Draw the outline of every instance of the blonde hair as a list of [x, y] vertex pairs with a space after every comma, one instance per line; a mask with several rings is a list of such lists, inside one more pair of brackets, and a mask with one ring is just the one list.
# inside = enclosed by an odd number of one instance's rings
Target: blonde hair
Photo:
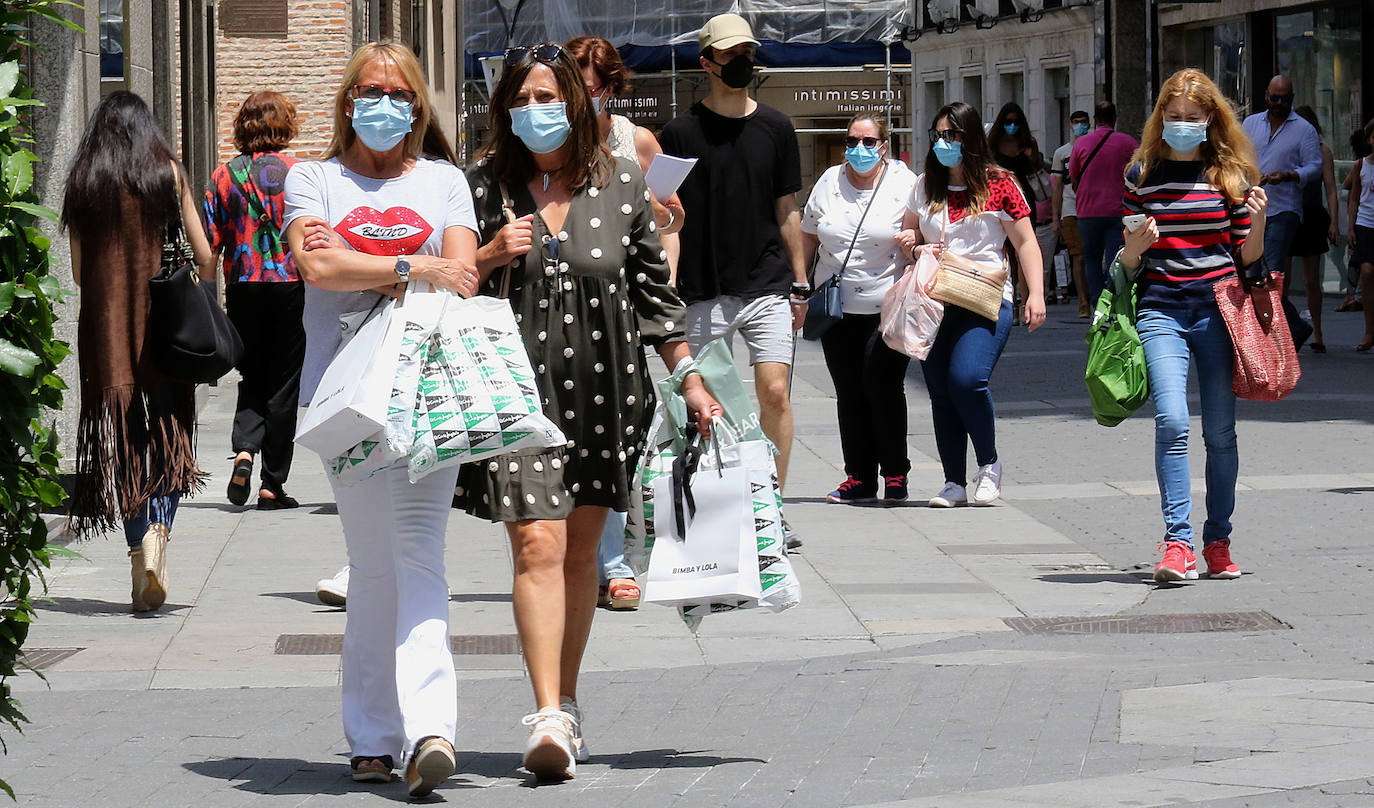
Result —
[[412, 129], [404, 138], [404, 154], [408, 160], [422, 155], [425, 135], [432, 119], [432, 107], [423, 71], [414, 53], [404, 45], [383, 41], [364, 44], [354, 51], [345, 69], [341, 83], [335, 97], [331, 140], [322, 159], [337, 157], [351, 147], [356, 138], [347, 110], [350, 92], [364, 69], [375, 61], [383, 60], [391, 62], [410, 86], [416, 97], [413, 107]]
[[1257, 159], [1253, 146], [1243, 130], [1231, 103], [1207, 75], [1194, 67], [1177, 71], [1164, 82], [1153, 111], [1144, 128], [1140, 144], [1131, 161], [1140, 168], [1139, 180], [1142, 185], [1150, 172], [1165, 156], [1167, 147], [1162, 138], [1164, 110], [1175, 97], [1183, 97], [1201, 107], [1208, 115], [1207, 139], [1198, 148], [1208, 182], [1225, 196], [1229, 204], [1240, 204], [1258, 180]]

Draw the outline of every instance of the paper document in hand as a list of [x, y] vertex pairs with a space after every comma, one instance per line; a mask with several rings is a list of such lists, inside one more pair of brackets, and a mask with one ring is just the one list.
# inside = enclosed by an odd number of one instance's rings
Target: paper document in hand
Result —
[[655, 198], [661, 201], [666, 199], [676, 192], [696, 162], [697, 158], [681, 158], [659, 153], [654, 158], [645, 176], [647, 185]]

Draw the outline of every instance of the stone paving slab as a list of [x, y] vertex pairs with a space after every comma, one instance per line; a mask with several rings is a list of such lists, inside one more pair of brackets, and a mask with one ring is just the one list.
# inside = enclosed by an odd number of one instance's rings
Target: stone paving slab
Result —
[[[795, 557], [806, 601], [791, 613], [714, 616], [693, 636], [667, 608], [597, 614], [581, 691], [594, 757], [569, 784], [533, 789], [519, 769], [520, 718], [532, 703], [517, 656], [459, 657], [459, 772], [432, 801], [502, 806], [930, 806], [974, 808], [1179, 805], [1326, 808], [1374, 805], [1369, 706], [1374, 697], [1367, 631], [1374, 539], [1367, 529], [1374, 441], [1374, 366], [1342, 351], [1304, 359], [1304, 385], [1285, 403], [1240, 406], [1243, 484], [1238, 493], [1236, 552], [1249, 573], [1240, 580], [1157, 588], [1146, 582], [1160, 527], [1148, 411], [1109, 431], [1092, 424], [1081, 393], [1081, 323], [1053, 321], [1034, 336], [1017, 331], [995, 379], [1005, 499], [991, 509], [847, 508], [821, 502], [840, 476], [829, 381], [814, 345], [800, 345], [795, 389], [799, 436], [785, 507], [807, 543]], [[313, 602], [312, 585], [343, 563], [342, 543], [323, 472], [302, 452], [290, 488], [307, 506], [294, 513], [241, 511], [221, 503], [231, 385], [207, 396], [200, 454], [217, 481], [180, 513], [172, 549], [174, 608], [143, 618], [127, 614], [127, 563], [117, 537], [77, 547], [89, 560], [59, 561], [30, 648], [85, 648], [49, 670], [50, 688], [31, 674], [11, 680], [32, 720], [0, 764], [24, 805], [324, 806], [403, 802], [402, 784], [357, 788], [347, 779], [335, 658], [271, 654], [278, 634], [339, 634], [346, 615]], [[510, 634], [509, 551], [499, 528], [455, 514], [448, 528], [453, 633]], [[1270, 611], [1293, 629], [1232, 634], [1032, 636], [1010, 631], [999, 616], [1146, 615]], [[909, 389], [913, 493], [922, 497], [941, 483], [919, 369], [913, 364]], [[1358, 317], [1329, 316], [1328, 344], [1353, 344]], [[1261, 446], [1283, 463], [1268, 467], [1255, 459]]]

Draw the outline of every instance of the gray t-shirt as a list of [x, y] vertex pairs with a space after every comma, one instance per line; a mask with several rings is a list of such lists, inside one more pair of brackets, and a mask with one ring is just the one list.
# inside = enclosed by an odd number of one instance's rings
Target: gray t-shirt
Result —
[[[478, 233], [471, 194], [464, 174], [450, 163], [420, 158], [405, 176], [387, 179], [370, 178], [348, 170], [336, 157], [325, 161], [297, 163], [285, 179], [283, 231], [297, 218], [312, 216], [326, 220], [354, 250], [374, 255], [441, 255], [444, 232], [450, 227], [463, 227]], [[373, 291], [349, 292], [329, 291], [306, 285], [304, 323], [307, 339], [300, 391], [300, 404], [308, 404], [327, 366], [341, 344], [340, 314], [371, 310], [380, 296]]]

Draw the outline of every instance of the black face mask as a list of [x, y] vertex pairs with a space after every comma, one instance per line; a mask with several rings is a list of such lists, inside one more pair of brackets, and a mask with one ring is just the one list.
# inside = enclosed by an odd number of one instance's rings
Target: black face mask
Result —
[[741, 89], [747, 87], [753, 78], [755, 65], [754, 61], [746, 55], [740, 55], [721, 66], [720, 77], [723, 83], [729, 87], [736, 89]]

